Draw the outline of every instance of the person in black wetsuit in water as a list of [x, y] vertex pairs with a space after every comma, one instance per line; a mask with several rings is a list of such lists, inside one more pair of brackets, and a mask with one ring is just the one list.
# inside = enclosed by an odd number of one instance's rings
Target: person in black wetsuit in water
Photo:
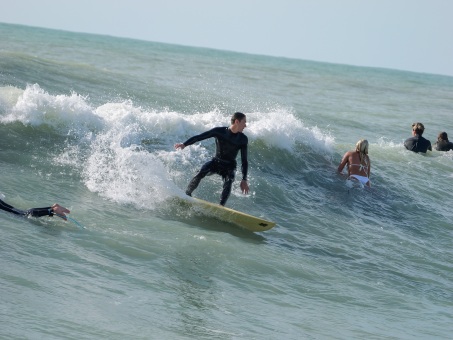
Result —
[[417, 122], [412, 124], [412, 134], [413, 136], [405, 140], [404, 145], [408, 150], [418, 153], [425, 153], [432, 150], [431, 142], [423, 137], [421, 136], [424, 132], [424, 124]]
[[26, 216], [38, 217], [47, 216], [51, 216], [56, 215], [66, 220], [66, 214], [70, 213], [70, 211], [63, 207], [58, 204], [55, 204], [49, 207], [41, 208], [33, 208], [26, 210], [20, 210], [8, 204], [0, 199], [0, 209], [17, 215]]
[[197, 188], [200, 182], [205, 176], [215, 173], [221, 175], [224, 182], [220, 201], [220, 205], [224, 206], [230, 194], [235, 175], [236, 167], [236, 158], [239, 151], [241, 152], [242, 172], [242, 179], [240, 185], [241, 190], [244, 194], [248, 194], [249, 188], [247, 181], [248, 165], [247, 154], [248, 138], [242, 132], [246, 125], [246, 115], [240, 112], [233, 113], [230, 127], [217, 127], [198, 135], [192, 137], [183, 143], [174, 144], [176, 149], [182, 149], [197, 142], [214, 137], [216, 142], [216, 153], [214, 158], [203, 165], [201, 169], [191, 181], [186, 190], [186, 194], [191, 196], [192, 192]]
[[437, 143], [436, 141], [435, 146], [436, 150], [441, 151], [448, 151], [453, 150], [453, 143], [449, 141], [448, 136], [446, 132], [440, 132], [438, 136]]

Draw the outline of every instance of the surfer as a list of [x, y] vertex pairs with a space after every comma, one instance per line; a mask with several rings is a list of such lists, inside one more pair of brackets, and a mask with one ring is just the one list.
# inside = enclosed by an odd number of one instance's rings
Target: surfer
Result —
[[405, 140], [404, 145], [408, 150], [418, 153], [420, 152], [425, 154], [428, 150], [432, 151], [432, 149], [431, 142], [423, 137], [421, 136], [424, 132], [424, 125], [421, 123], [417, 122], [412, 124], [412, 133], [413, 137], [411, 137]]
[[71, 212], [58, 204], [55, 204], [49, 207], [41, 208], [33, 208], [26, 210], [19, 210], [0, 199], [0, 209], [17, 215], [37, 217], [58, 215], [57, 216], [67, 220], [66, 215]]
[[186, 194], [191, 196], [192, 192], [197, 188], [201, 180], [207, 175], [211, 175], [215, 173], [221, 176], [224, 183], [220, 201], [220, 205], [224, 206], [230, 194], [236, 171], [236, 158], [239, 151], [241, 152], [242, 172], [242, 179], [240, 183], [241, 190], [244, 194], [248, 194], [249, 188], [247, 181], [248, 166], [247, 153], [248, 139], [246, 135], [242, 132], [246, 126], [246, 115], [240, 112], [235, 112], [231, 119], [231, 125], [228, 127], [217, 127], [198, 135], [192, 137], [183, 143], [178, 143], [173, 146], [177, 149], [182, 149], [197, 142], [214, 137], [216, 142], [216, 150], [215, 157], [204, 164], [196, 175], [190, 182], [186, 190]]
[[453, 150], [453, 143], [448, 141], [448, 136], [446, 132], [443, 132], [439, 133], [437, 141], [435, 144], [435, 149], [439, 151], [448, 151]]
[[356, 144], [355, 151], [349, 151], [345, 153], [338, 167], [338, 172], [341, 173], [346, 165], [348, 165], [348, 179], [358, 181], [364, 186], [365, 185], [371, 188], [370, 175], [371, 165], [370, 160], [368, 154], [368, 148], [369, 144], [367, 140], [361, 138]]

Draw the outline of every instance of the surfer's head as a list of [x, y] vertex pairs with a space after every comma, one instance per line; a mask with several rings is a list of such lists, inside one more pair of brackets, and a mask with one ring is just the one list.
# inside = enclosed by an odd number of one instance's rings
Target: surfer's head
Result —
[[425, 129], [423, 124], [419, 122], [416, 122], [412, 124], [412, 131], [416, 134], [420, 135], [421, 136], [423, 134], [424, 130]]
[[246, 126], [246, 115], [240, 112], [235, 112], [232, 117], [231, 120], [231, 125], [230, 130], [234, 132], [232, 133], [242, 132]]
[[235, 124], [233, 123], [237, 120], [242, 121], [246, 116], [246, 115], [240, 112], [236, 112], [232, 115], [231, 120], [231, 124]]
[[356, 152], [359, 152], [361, 154], [368, 154], [368, 150], [369, 144], [367, 140], [365, 139], [360, 139], [356, 144]]
[[448, 143], [449, 139], [448, 141], [448, 136], [446, 132], [440, 132], [437, 139], [439, 141], [447, 141]]

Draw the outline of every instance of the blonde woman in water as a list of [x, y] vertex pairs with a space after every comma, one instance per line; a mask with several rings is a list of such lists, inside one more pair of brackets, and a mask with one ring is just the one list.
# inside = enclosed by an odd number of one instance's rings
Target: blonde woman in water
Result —
[[345, 153], [338, 167], [338, 172], [341, 173], [346, 165], [348, 165], [348, 179], [355, 181], [359, 181], [363, 185], [371, 187], [371, 183], [369, 179], [371, 166], [370, 161], [368, 154], [368, 148], [369, 144], [367, 140], [361, 138], [356, 144], [355, 151], [349, 151]]

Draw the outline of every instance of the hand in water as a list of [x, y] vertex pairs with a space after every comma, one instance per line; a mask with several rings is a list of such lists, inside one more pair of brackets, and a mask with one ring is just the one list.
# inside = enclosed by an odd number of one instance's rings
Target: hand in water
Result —
[[66, 215], [70, 213], [70, 210], [66, 209], [68, 208], [63, 207], [58, 204], [55, 204], [51, 206], [53, 213], [65, 220], [67, 220]]
[[240, 187], [243, 194], [248, 194], [249, 192], [249, 187], [247, 181], [243, 180], [242, 180], [240, 184]]

